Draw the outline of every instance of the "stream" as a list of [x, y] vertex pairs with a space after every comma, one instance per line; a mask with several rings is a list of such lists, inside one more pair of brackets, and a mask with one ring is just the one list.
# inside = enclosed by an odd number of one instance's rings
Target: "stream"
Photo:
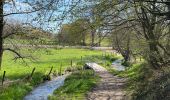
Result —
[[50, 81], [48, 81], [44, 83], [43, 83], [37, 87], [27, 95], [24, 97], [24, 100], [48, 100], [48, 96], [52, 94], [53, 94], [54, 90], [55, 90], [64, 84], [64, 81], [67, 75], [62, 75], [64, 76], [60, 76]]
[[[59, 76], [59, 77], [52, 79], [54, 80], [48, 81], [46, 82], [41, 84], [32, 91], [27, 95], [24, 97], [24, 100], [48, 100], [48, 96], [52, 94], [53, 94], [54, 90], [55, 90], [64, 84], [64, 82], [65, 78], [69, 75], [62, 75], [64, 76]], [[124, 71], [125, 70], [125, 66], [121, 65], [121, 61], [122, 62], [119, 58], [119, 60], [114, 61], [111, 66], [116, 70], [120, 71]]]
[[125, 66], [121, 65], [122, 61], [123, 60], [119, 59], [115, 61], [114, 61], [111, 66], [113, 68], [116, 70], [120, 71], [124, 71], [125, 70]]

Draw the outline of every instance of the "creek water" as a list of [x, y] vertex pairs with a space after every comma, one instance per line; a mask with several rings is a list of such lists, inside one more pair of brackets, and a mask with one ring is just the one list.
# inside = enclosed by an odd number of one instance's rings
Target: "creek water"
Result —
[[125, 66], [121, 65], [122, 61], [123, 60], [119, 59], [115, 61], [114, 61], [111, 66], [113, 68], [116, 70], [120, 71], [124, 71], [125, 70]]
[[32, 91], [27, 95], [24, 97], [24, 100], [47, 100], [49, 95], [53, 94], [54, 90], [55, 90], [64, 84], [64, 81], [67, 76], [68, 75], [62, 75], [64, 76], [60, 76], [50, 81], [48, 81], [44, 83], [41, 84]]

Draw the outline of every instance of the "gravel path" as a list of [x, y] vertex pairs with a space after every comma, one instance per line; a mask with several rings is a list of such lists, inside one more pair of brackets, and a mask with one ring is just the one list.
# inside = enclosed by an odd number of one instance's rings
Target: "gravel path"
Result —
[[125, 86], [125, 79], [115, 76], [114, 76], [108, 72], [105, 68], [95, 63], [87, 63], [87, 65], [93, 69], [94, 69], [94, 70], [101, 78], [101, 80], [97, 86], [92, 89], [87, 95], [87, 100], [127, 100], [126, 98], [125, 91], [123, 89]]

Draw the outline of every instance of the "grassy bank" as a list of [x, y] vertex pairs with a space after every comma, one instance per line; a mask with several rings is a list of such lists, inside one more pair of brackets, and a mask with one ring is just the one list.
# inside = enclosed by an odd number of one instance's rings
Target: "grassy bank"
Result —
[[154, 69], [149, 66], [149, 64], [143, 61], [141, 62], [135, 63], [133, 64], [129, 67], [123, 72], [118, 72], [117, 75], [121, 77], [124, 77], [128, 79], [127, 82], [127, 89], [126, 89], [129, 96], [130, 96], [131, 100], [170, 100], [170, 92], [169, 94], [170, 89], [169, 84], [170, 86], [170, 68], [168, 67], [162, 67], [161, 69], [157, 70]]
[[91, 70], [84, 70], [77, 72], [73, 73], [68, 77], [67, 77], [65, 81], [64, 86], [61, 87], [54, 92], [54, 95], [50, 96], [49, 99], [50, 100], [84, 100], [85, 98], [86, 93], [98, 82], [100, 78], [94, 74], [95, 73]]
[[[26, 50], [22, 50], [21, 53], [24, 54], [29, 54], [31, 51], [31, 55], [36, 59], [32, 61], [28, 59], [25, 59], [25, 60], [27, 64], [23, 63], [22, 60], [16, 60], [18, 61], [12, 60], [14, 56], [13, 54], [9, 52], [5, 52], [4, 55], [3, 60], [2, 69], [0, 72], [0, 77], [2, 77], [3, 71], [6, 71], [6, 81], [8, 80], [12, 81], [10, 80], [22, 79], [29, 75], [34, 67], [36, 68], [35, 72], [32, 78], [32, 80], [28, 81], [24, 81], [10, 85], [11, 86], [5, 86], [2, 88], [0, 88], [0, 99], [5, 100], [22, 100], [24, 96], [36, 86], [41, 83], [43, 82], [43, 81], [42, 77], [49, 72], [52, 65], [54, 67], [52, 72], [54, 75], [57, 74], [60, 69], [61, 62], [62, 64], [61, 71], [64, 72], [64, 70], [70, 67], [71, 59], [73, 63], [73, 66], [76, 66], [77, 62], [81, 62], [81, 55], [83, 60], [87, 59], [87, 61], [90, 61], [89, 57], [90, 58], [102, 56], [102, 52], [100, 51], [96, 51], [81, 49], [41, 49], [39, 50], [34, 51]], [[84, 63], [79, 63], [79, 65], [82, 65]]]

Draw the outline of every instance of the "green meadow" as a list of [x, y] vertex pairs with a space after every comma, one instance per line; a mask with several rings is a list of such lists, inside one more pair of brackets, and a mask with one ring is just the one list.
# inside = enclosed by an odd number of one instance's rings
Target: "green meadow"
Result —
[[[13, 53], [9, 52], [5, 52], [4, 55], [3, 60], [2, 69], [0, 72], [0, 78], [2, 75], [4, 70], [5, 72], [6, 70], [6, 77], [11, 80], [25, 77], [26, 75], [31, 73], [32, 69], [35, 67], [37, 72], [44, 74], [49, 72], [49, 71], [52, 66], [54, 67], [54, 71], [59, 71], [61, 64], [62, 66], [62, 70], [64, 70], [68, 67], [70, 66], [71, 60], [72, 60], [74, 66], [75, 64], [75, 63], [81, 60], [81, 58], [82, 56], [82, 59], [86, 59], [88, 57], [93, 56], [97, 56], [97, 55], [101, 56], [103, 52], [99, 51], [95, 51], [84, 49], [46, 49], [40, 49], [42, 50], [32, 51], [31, 52], [24, 50], [28, 53], [22, 53], [22, 52], [20, 53], [27, 56], [31, 59], [25, 59], [24, 58], [25, 62], [20, 59], [15, 61], [14, 59], [15, 55]], [[31, 57], [31, 58], [29, 57], [30, 55]]]
[[[35, 50], [29, 49], [23, 49], [19, 52], [23, 55], [27, 57], [24, 61], [21, 59], [16, 60], [14, 59], [17, 56], [10, 52], [5, 52], [3, 56], [3, 59], [2, 68], [0, 72], [0, 77], [4, 76], [3, 75], [3, 72], [6, 71], [6, 78], [5, 76], [6, 81], [10, 80], [22, 79], [26, 77], [31, 74], [31, 72], [34, 67], [36, 68], [31, 81], [24, 81], [15, 83], [11, 85], [7, 86], [0, 87], [0, 99], [3, 100], [19, 100], [23, 99], [24, 96], [31, 91], [34, 87], [43, 82], [43, 81], [42, 77], [47, 74], [49, 73], [51, 67], [53, 66], [53, 70], [52, 73], [54, 74], [59, 72], [61, 67], [61, 71], [64, 72], [67, 68], [71, 66], [71, 60], [73, 66], [77, 66], [78, 61], [81, 66], [85, 63], [80, 63], [81, 61], [84, 62], [89, 62], [93, 60], [93, 61], [96, 60], [92, 57], [96, 57], [103, 58], [101, 57], [103, 53], [104, 52], [100, 51], [84, 49], [41, 49], [43, 48]], [[1, 82], [1, 78], [0, 80]]]

